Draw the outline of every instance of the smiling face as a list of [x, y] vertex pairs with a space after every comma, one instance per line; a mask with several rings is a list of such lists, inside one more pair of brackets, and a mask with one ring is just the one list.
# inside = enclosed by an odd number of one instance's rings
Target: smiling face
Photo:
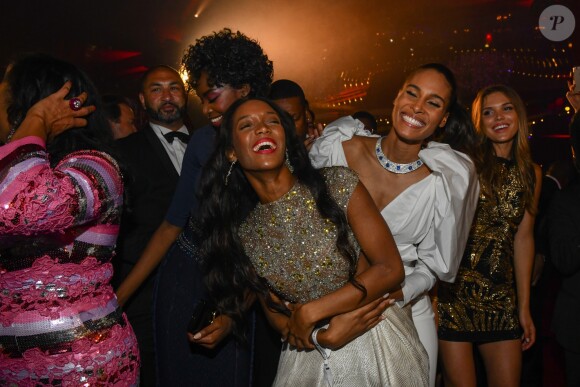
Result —
[[284, 165], [286, 144], [285, 139], [285, 132], [279, 116], [268, 103], [258, 100], [251, 100], [239, 106], [232, 116], [232, 149], [227, 157], [232, 161], [237, 159], [241, 167], [246, 171], [262, 171], [279, 169]]
[[140, 101], [143, 107], [147, 112], [150, 121], [156, 124], [175, 130], [179, 129], [183, 124], [183, 118], [185, 114], [186, 102], [186, 95], [183, 83], [178, 73], [168, 68], [160, 67], [149, 74], [143, 83], [143, 89], [139, 96]]
[[201, 102], [203, 114], [207, 116], [212, 126], [219, 128], [223, 119], [223, 115], [234, 102], [241, 98], [245, 98], [248, 94], [250, 89], [248, 85], [244, 85], [239, 89], [235, 89], [228, 85], [216, 85], [210, 86], [208, 83], [208, 74], [204, 71], [197, 82], [197, 85], [195, 91]]
[[444, 76], [431, 68], [417, 72], [407, 80], [395, 99], [392, 116], [394, 133], [403, 141], [409, 143], [421, 143], [433, 134], [437, 128], [445, 125], [448, 115], [447, 111], [451, 94], [451, 87]]
[[481, 114], [481, 125], [487, 138], [494, 144], [511, 144], [518, 132], [519, 121], [519, 117], [513, 102], [502, 92], [493, 92], [485, 97], [483, 100]]

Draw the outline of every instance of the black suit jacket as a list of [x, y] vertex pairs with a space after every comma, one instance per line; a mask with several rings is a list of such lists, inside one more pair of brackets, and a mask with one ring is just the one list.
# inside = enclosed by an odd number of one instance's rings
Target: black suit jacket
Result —
[[553, 320], [553, 329], [559, 342], [563, 347], [580, 353], [580, 183], [576, 183], [556, 193], [550, 206], [549, 219], [549, 228], [551, 255], [552, 262], [562, 276], [562, 284], [556, 302]]
[[[549, 215], [549, 228], [551, 259], [554, 265], [562, 276], [562, 283], [555, 305], [553, 321], [553, 329], [560, 344], [569, 351], [580, 352], [580, 182], [576, 182], [555, 194], [550, 206]], [[577, 113], [572, 121], [570, 129], [574, 138], [580, 133], [580, 114]], [[577, 157], [579, 149], [576, 149]]]
[[143, 129], [129, 136], [117, 141], [119, 153], [130, 174], [127, 186], [127, 197], [125, 209], [122, 219], [116, 259], [123, 264], [135, 264], [152, 235], [163, 220], [170, 204], [178, 181], [179, 175], [159, 139], [150, 126], [146, 125]]
[[541, 253], [549, 257], [549, 242], [547, 228], [548, 227], [547, 220], [547, 213], [554, 194], [560, 190], [556, 182], [551, 177], [543, 176], [540, 197], [538, 205], [538, 212], [535, 221], [535, 228], [534, 235], [536, 252]]

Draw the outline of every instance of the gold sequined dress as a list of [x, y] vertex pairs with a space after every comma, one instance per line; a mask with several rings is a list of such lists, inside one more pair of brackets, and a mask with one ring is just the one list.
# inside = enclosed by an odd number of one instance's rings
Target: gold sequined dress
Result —
[[[322, 218], [308, 189], [298, 182], [288, 193], [274, 202], [257, 205], [240, 229], [240, 235], [246, 252], [252, 261], [259, 275], [265, 279], [272, 290], [285, 300], [292, 302], [306, 303], [319, 298], [345, 285], [348, 280], [348, 263], [336, 249], [336, 230], [332, 223]], [[391, 307], [384, 313], [385, 319], [370, 331], [330, 354], [329, 364], [333, 377], [333, 386], [428, 386], [428, 362], [427, 355], [420, 342], [412, 321], [410, 307]], [[322, 355], [316, 351], [297, 351], [284, 344], [274, 386], [325, 386]], [[347, 168], [335, 167], [323, 170], [330, 193], [345, 212], [351, 195], [358, 182], [356, 174]], [[360, 248], [355, 242], [357, 253]]]
[[517, 167], [513, 161], [497, 157], [495, 167], [501, 183], [495, 199], [486, 197], [482, 188], [475, 217], [455, 283], [440, 282], [438, 294], [439, 300], [438, 304], [439, 324], [438, 334], [440, 339], [451, 341], [486, 342], [516, 339], [521, 336], [521, 328], [519, 324], [513, 259], [514, 255], [514, 236], [525, 212], [524, 190], [517, 178]]

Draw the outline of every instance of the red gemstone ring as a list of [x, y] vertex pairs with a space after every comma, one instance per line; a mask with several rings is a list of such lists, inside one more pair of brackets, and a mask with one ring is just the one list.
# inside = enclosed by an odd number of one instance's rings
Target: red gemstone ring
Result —
[[81, 109], [83, 103], [82, 102], [80, 99], [75, 97], [69, 100], [69, 104], [70, 108], [74, 111], [77, 111]]

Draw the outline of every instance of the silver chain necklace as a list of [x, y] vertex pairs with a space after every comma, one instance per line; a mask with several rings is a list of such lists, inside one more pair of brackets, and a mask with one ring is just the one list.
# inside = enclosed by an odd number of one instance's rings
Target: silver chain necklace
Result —
[[420, 158], [410, 163], [404, 164], [395, 163], [387, 158], [382, 151], [381, 142], [384, 137], [380, 137], [377, 141], [375, 148], [376, 154], [377, 159], [381, 166], [387, 170], [393, 173], [400, 174], [404, 174], [412, 172], [416, 170], [423, 165], [423, 161]]

